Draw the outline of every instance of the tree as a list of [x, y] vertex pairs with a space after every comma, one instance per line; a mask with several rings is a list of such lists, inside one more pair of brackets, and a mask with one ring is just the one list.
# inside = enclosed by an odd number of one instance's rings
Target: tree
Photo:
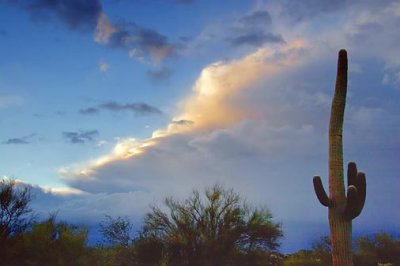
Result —
[[328, 266], [332, 265], [331, 252], [331, 243], [329, 237], [323, 236], [312, 244], [312, 250], [301, 250], [295, 253], [288, 255], [285, 259], [283, 265], [286, 266]]
[[133, 239], [131, 235], [132, 227], [130, 220], [126, 217], [120, 217], [114, 218], [110, 216], [106, 215], [104, 220], [100, 223], [100, 231], [103, 236], [103, 241], [105, 245], [98, 246], [98, 253], [100, 260], [98, 264], [105, 265], [132, 265], [134, 261], [134, 253], [133, 249], [132, 244]]
[[132, 227], [131, 223], [127, 217], [121, 217], [113, 218], [110, 216], [106, 215], [104, 220], [100, 223], [100, 231], [102, 234], [105, 242], [112, 245], [129, 246], [132, 240], [131, 233]]
[[400, 265], [400, 239], [394, 237], [386, 233], [377, 233], [372, 236], [365, 236], [357, 238], [355, 242], [356, 244], [357, 253], [355, 257], [355, 264], [360, 266], [381, 265]]
[[90, 265], [88, 250], [86, 245], [87, 243], [88, 230], [84, 227], [74, 225], [61, 221], [57, 221], [56, 216], [51, 214], [49, 218], [41, 222], [33, 224], [31, 229], [22, 235], [23, 245], [23, 249], [20, 253], [20, 264], [16, 265]]
[[1, 179], [0, 182], [0, 248], [9, 237], [20, 233], [24, 231], [27, 227], [31, 221], [31, 216], [29, 215], [32, 211], [29, 206], [31, 199], [31, 195], [30, 188], [25, 186], [23, 187], [17, 186], [15, 180], [9, 179]]
[[188, 199], [182, 202], [177, 201], [169, 197], [165, 201], [168, 213], [157, 207], [153, 207], [151, 212], [146, 215], [142, 238], [157, 244], [162, 248], [159, 260], [169, 264], [190, 265], [258, 265], [260, 259], [264, 261], [261, 265], [266, 265], [277, 258], [276, 254], [282, 232], [280, 224], [273, 222], [271, 213], [266, 208], [251, 208], [245, 204], [238, 194], [230, 190], [225, 190], [218, 184], [205, 191], [205, 195], [201, 196], [198, 191], [194, 191]]

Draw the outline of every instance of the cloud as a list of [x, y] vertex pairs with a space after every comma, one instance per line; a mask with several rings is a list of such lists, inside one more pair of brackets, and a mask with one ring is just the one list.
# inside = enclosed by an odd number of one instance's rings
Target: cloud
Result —
[[340, 0], [334, 1], [327, 1], [309, 0], [301, 1], [291, 0], [283, 1], [283, 8], [284, 6], [283, 12], [289, 15], [294, 21], [298, 21], [312, 17], [313, 17], [321, 13], [327, 13], [336, 11], [341, 10], [350, 2], [357, 2], [355, 1]]
[[88, 141], [93, 141], [94, 139], [99, 133], [97, 130], [89, 130], [89, 131], [69, 132], [62, 132], [62, 136], [70, 142], [70, 143], [75, 144], [80, 143], [82, 144]]
[[3, 143], [6, 144], [26, 144], [30, 143], [23, 138], [11, 138], [9, 139], [5, 142]]
[[176, 55], [178, 51], [184, 47], [182, 44], [176, 43], [171, 43], [165, 35], [163, 35], [155, 30], [143, 27], [134, 23], [125, 23], [127, 22], [116, 25], [110, 26], [114, 29], [112, 33], [108, 35], [108, 38], [103, 38], [101, 43], [107, 43], [109, 47], [122, 48], [127, 49], [130, 57], [142, 58], [144, 54], [149, 56], [151, 60], [158, 64], [166, 58]]
[[100, 0], [55, 0], [51, 1], [43, 0], [35, 0], [29, 1], [19, 0], [7, 1], [7, 2], [22, 8], [28, 12], [34, 21], [45, 21], [53, 19], [60, 21], [70, 29], [73, 30], [77, 30], [86, 32], [95, 30], [98, 19], [101, 15], [102, 7]]
[[272, 33], [257, 32], [253, 31], [253, 32], [237, 36], [234, 38], [230, 39], [230, 43], [235, 46], [247, 45], [256, 46], [260, 46], [266, 43], [281, 43], [285, 42], [281, 35], [277, 35]]
[[79, 110], [79, 113], [84, 115], [93, 114], [97, 114], [99, 111], [99, 109], [95, 107], [87, 107], [89, 108], [84, 108]]
[[[290, 0], [280, 1], [281, 6], [281, 10], [283, 14], [287, 15], [293, 23], [297, 23], [301, 21], [311, 20], [316, 18], [316, 17], [334, 13], [338, 14], [340, 16], [345, 15], [349, 11], [360, 10], [364, 9], [373, 10], [378, 10], [393, 3], [398, 2], [395, 0], [383, 0], [378, 2], [373, 0], [351, 0], [353, 1], [345, 0], [329, 1], [307, 0], [302, 1]], [[354, 15], [354, 13], [350, 12], [349, 15]]]
[[[200, 189], [218, 182], [227, 187], [232, 187], [246, 197], [248, 201], [257, 204], [267, 204], [275, 215], [288, 229], [288, 239], [293, 241], [293, 228], [299, 224], [318, 224], [308, 228], [307, 235], [320, 234], [326, 226], [326, 210], [319, 205], [312, 188], [312, 176], [319, 173], [327, 183], [327, 126], [334, 82], [336, 58], [329, 46], [321, 46], [311, 38], [310, 41], [294, 40], [273, 48], [262, 48], [235, 60], [214, 62], [202, 70], [193, 86], [193, 92], [179, 103], [179, 110], [166, 127], [155, 131], [150, 138], [142, 140], [128, 138], [119, 140], [110, 153], [90, 161], [64, 167], [59, 170], [60, 176], [70, 186], [97, 196], [106, 195], [110, 198], [114, 195], [123, 200], [130, 193], [143, 196], [142, 201], [133, 201], [132, 208], [146, 209], [148, 202], [170, 195], [183, 199], [192, 188]], [[381, 206], [389, 199], [394, 202], [400, 200], [395, 187], [386, 185], [396, 181], [392, 173], [400, 170], [395, 162], [400, 148], [399, 131], [395, 125], [400, 123], [396, 101], [393, 97], [380, 93], [378, 98], [374, 96], [380, 87], [380, 67], [372, 67], [369, 60], [359, 62], [363, 72], [351, 75], [344, 135], [347, 161], [356, 160], [361, 170], [367, 172], [370, 199], [356, 225], [364, 230], [379, 230], [382, 226], [381, 219], [389, 221], [386, 225], [393, 225], [400, 218], [398, 213]], [[303, 216], [308, 209], [313, 209], [312, 215]], [[364, 77], [375, 77], [377, 84]], [[351, 59], [358, 56], [354, 53], [349, 53]], [[378, 212], [380, 220], [374, 218]], [[379, 180], [372, 178], [380, 175]]]
[[[169, 125], [165, 129], [156, 130], [151, 138], [141, 141], [130, 139], [120, 141], [115, 147], [112, 153], [96, 160], [83, 167], [66, 167], [61, 170], [63, 177], [74, 185], [84, 183], [87, 177], [102, 174], [116, 165], [126, 165], [126, 163], [134, 165], [143, 158], [150, 149], [157, 153], [157, 148], [161, 146], [160, 143], [168, 143], [178, 141], [183, 133], [185, 138], [193, 134], [226, 127], [239, 122], [249, 116], [253, 112], [252, 108], [241, 108], [241, 103], [236, 101], [242, 97], [244, 92], [257, 84], [260, 80], [278, 73], [284, 69], [295, 66], [296, 58], [301, 57], [301, 51], [306, 45], [301, 41], [295, 41], [278, 50], [261, 49], [240, 59], [227, 62], [217, 62], [203, 69], [193, 88], [193, 95], [182, 101], [180, 107], [182, 112], [174, 117]], [[128, 107], [117, 104], [101, 105], [117, 111]], [[96, 178], [99, 183], [104, 182], [102, 177]], [[112, 187], [119, 186], [117, 181]], [[191, 148], [189, 144], [184, 150]], [[127, 182], [121, 180], [121, 184]], [[171, 158], [178, 155], [174, 154]]]
[[93, 114], [100, 112], [100, 110], [104, 110], [112, 112], [117, 112], [128, 111], [133, 113], [136, 115], [162, 114], [162, 111], [158, 108], [145, 103], [119, 103], [114, 101], [110, 101], [97, 105], [99, 106], [84, 108], [79, 110], [79, 113], [84, 115]]
[[161, 68], [153, 70], [149, 70], [147, 73], [148, 77], [153, 81], [158, 82], [166, 81], [167, 80], [171, 77], [172, 73], [172, 72], [169, 68], [165, 67], [161, 67]]
[[234, 46], [238, 46], [247, 45], [252, 46], [259, 47], [267, 43], [283, 43], [285, 42], [283, 38], [280, 34], [272, 33], [271, 31], [272, 19], [269, 13], [265, 10], [257, 10], [252, 13], [245, 16], [239, 19], [234, 27], [232, 36], [227, 38], [230, 44]]
[[145, 60], [144, 56], [142, 51], [136, 48], [132, 48], [134, 49], [129, 50], [128, 55], [130, 58], [133, 58], [143, 63]]
[[186, 120], [182, 119], [183, 120], [175, 120], [171, 121], [171, 125], [172, 124], [183, 126], [193, 126], [194, 124], [194, 122], [190, 120]]
[[113, 34], [118, 30], [110, 23], [109, 19], [106, 14], [102, 13], [101, 14], [98, 18], [95, 35], [94, 40], [95, 38], [95, 42], [99, 43], [103, 43], [103, 44], [108, 42], [112, 34]]
[[151, 114], [160, 114], [163, 112], [157, 108], [153, 106], [149, 105], [145, 103], [129, 103], [123, 104], [111, 101], [99, 105], [100, 108], [115, 112], [124, 111], [130, 111], [136, 114], [142, 115]]
[[[103, 193], [93, 194], [69, 187], [51, 187], [36, 185], [16, 178], [16, 187], [30, 187], [32, 198], [31, 206], [34, 211], [36, 217], [40, 219], [47, 218], [50, 213], [57, 212], [58, 218], [73, 223], [84, 224], [88, 226], [99, 223], [104, 217], [104, 215], [119, 216], [129, 215], [133, 222], [137, 224], [141, 221], [142, 216], [147, 211], [147, 207], [151, 202], [149, 199], [149, 193], [145, 192], [116, 193], [112, 194]], [[139, 207], [132, 204], [119, 204], [122, 202], [144, 202], [144, 205]], [[91, 230], [90, 235], [95, 233]], [[133, 218], [131, 214], [136, 214]]]
[[108, 71], [110, 67], [109, 64], [103, 61], [100, 61], [98, 64], [99, 70], [104, 73], [105, 72], [107, 72]]
[[[171, 43], [166, 36], [153, 29], [144, 27], [132, 22], [126, 22], [112, 23], [107, 15], [104, 11], [100, 0], [32, 0], [28, 1], [22, 0], [5, 1], [10, 4], [26, 10], [34, 21], [50, 21], [55, 20], [60, 22], [72, 30], [84, 32], [93, 32], [95, 42], [113, 48], [123, 48], [129, 51], [136, 49], [150, 57], [152, 61], [158, 64], [166, 58], [176, 55], [178, 51], [185, 47], [179, 43]], [[191, 1], [179, 1], [183, 3]]]
[[28, 144], [30, 143], [30, 139], [34, 137], [35, 136], [37, 135], [35, 134], [31, 134], [23, 137], [15, 138], [10, 138], [6, 141], [3, 142], [3, 144]]
[[239, 19], [239, 21], [242, 25], [244, 27], [267, 27], [271, 25], [272, 23], [271, 15], [265, 10], [258, 10], [254, 12]]

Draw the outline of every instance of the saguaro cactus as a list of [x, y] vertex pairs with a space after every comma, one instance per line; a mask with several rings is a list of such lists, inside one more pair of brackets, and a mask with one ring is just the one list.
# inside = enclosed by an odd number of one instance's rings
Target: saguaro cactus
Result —
[[347, 191], [347, 195], [345, 195], [344, 179], [343, 175], [343, 147], [342, 140], [343, 122], [346, 99], [347, 87], [347, 52], [340, 49], [338, 57], [338, 65], [335, 92], [332, 103], [329, 130], [329, 198], [323, 187], [321, 179], [318, 175], [313, 178], [314, 189], [321, 204], [329, 208], [329, 213], [328, 217], [329, 221], [332, 247], [332, 256], [333, 266], [353, 266], [352, 257], [351, 242], [352, 220], [360, 214], [364, 205], [366, 196], [366, 183], [365, 174], [357, 171], [356, 163], [352, 162], [348, 163], [347, 179], [348, 177]]

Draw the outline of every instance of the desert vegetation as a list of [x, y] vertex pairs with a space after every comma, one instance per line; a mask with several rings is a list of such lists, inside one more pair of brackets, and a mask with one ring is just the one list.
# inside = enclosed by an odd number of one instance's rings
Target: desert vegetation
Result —
[[[58, 219], [56, 214], [51, 214], [46, 218], [41, 220], [35, 217], [34, 212], [30, 207], [32, 196], [29, 188], [18, 186], [14, 181], [2, 179], [0, 183], [1, 227], [0, 259], [3, 265], [291, 265], [331, 265], [332, 246], [329, 237], [323, 237], [314, 243], [311, 249], [300, 250], [292, 254], [283, 254], [279, 250], [284, 232], [279, 222], [274, 221], [271, 212], [264, 208], [253, 207], [245, 203], [237, 192], [215, 185], [202, 193], [195, 190], [185, 201], [178, 201], [172, 198], [166, 198], [163, 207], [150, 207], [140, 228], [134, 228], [128, 217], [115, 217], [105, 216], [98, 226], [104, 240], [96, 244], [89, 245], [88, 237], [89, 229], [81, 225], [74, 225]], [[386, 233], [377, 233], [372, 235], [367, 235], [354, 239], [354, 264], [362, 266], [377, 265], [400, 265], [400, 239]]]

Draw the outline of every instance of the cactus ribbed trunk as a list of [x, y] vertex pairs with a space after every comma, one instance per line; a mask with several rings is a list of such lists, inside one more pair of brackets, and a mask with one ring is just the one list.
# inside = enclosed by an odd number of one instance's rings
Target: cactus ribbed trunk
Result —
[[366, 177], [364, 172], [358, 172], [356, 164], [353, 162], [348, 163], [347, 177], [348, 181], [347, 188], [347, 193], [345, 196], [345, 189], [343, 169], [343, 146], [342, 139], [344, 112], [346, 103], [347, 85], [347, 70], [348, 66], [347, 59], [347, 52], [344, 50], [339, 51], [337, 77], [335, 91], [332, 103], [331, 113], [329, 127], [329, 198], [326, 193], [321, 180], [320, 176], [314, 176], [313, 181], [314, 189], [318, 199], [322, 205], [329, 208], [329, 221], [331, 236], [333, 266], [352, 266], [352, 220], [360, 215], [365, 203], [366, 195]]
[[334, 98], [333, 97], [329, 129], [329, 192], [331, 201], [331, 205], [329, 209], [329, 221], [331, 236], [333, 266], [353, 266], [351, 249], [352, 221], [345, 219], [343, 214], [346, 207], [346, 200], [343, 171], [343, 149], [342, 140], [343, 122], [346, 99], [347, 87], [347, 54], [344, 49], [339, 52], [337, 76]]

